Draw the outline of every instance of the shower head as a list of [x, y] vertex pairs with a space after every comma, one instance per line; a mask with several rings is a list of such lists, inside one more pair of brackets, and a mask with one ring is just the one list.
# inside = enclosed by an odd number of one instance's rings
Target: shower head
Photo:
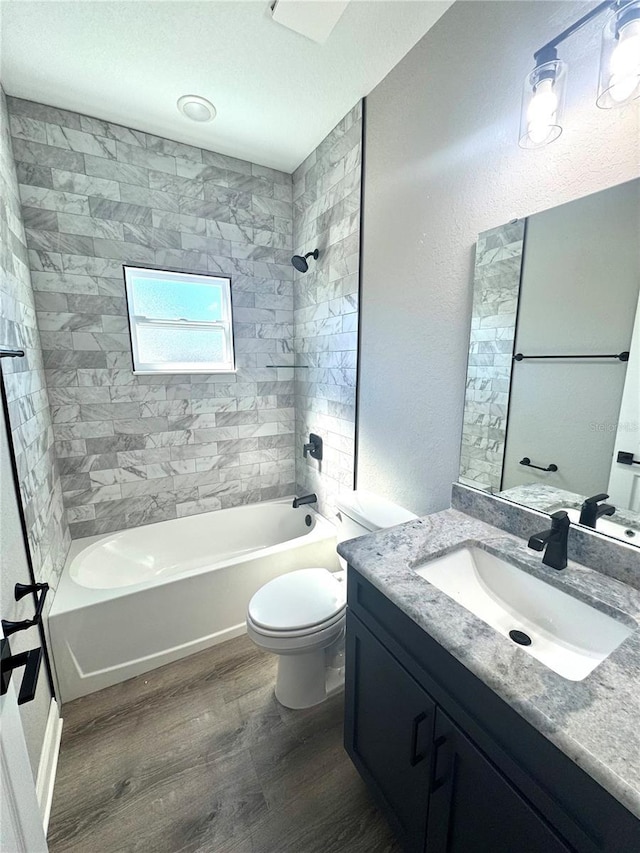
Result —
[[309, 267], [308, 265], [307, 258], [311, 257], [315, 260], [317, 260], [319, 255], [319, 251], [317, 248], [315, 251], [309, 252], [303, 256], [299, 255], [295, 255], [291, 258], [291, 262], [295, 269], [302, 273], [306, 273]]

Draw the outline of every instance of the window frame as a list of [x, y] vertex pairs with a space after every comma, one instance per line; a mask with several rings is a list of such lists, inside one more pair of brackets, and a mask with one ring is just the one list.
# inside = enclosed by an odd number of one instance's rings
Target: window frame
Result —
[[[232, 281], [231, 276], [215, 273], [198, 273], [161, 267], [141, 266], [123, 264], [123, 273], [133, 375], [220, 374], [235, 374], [237, 370], [234, 335]], [[222, 314], [224, 319], [217, 321], [153, 318], [134, 314], [135, 275], [141, 278], [164, 278], [169, 281], [190, 280], [197, 279], [218, 280], [222, 285]], [[223, 345], [225, 353], [228, 357], [224, 362], [211, 362], [204, 367], [188, 362], [156, 363], [142, 361], [139, 352], [137, 330], [142, 325], [178, 329], [223, 329]]]

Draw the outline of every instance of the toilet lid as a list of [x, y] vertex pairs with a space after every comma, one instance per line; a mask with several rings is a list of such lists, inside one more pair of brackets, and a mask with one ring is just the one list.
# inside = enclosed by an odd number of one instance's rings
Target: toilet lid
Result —
[[249, 604], [248, 613], [253, 623], [266, 629], [288, 631], [300, 630], [318, 625], [330, 619], [343, 610], [346, 604], [345, 584], [338, 582], [329, 571], [323, 568], [310, 568], [292, 572], [278, 577], [264, 585], [252, 598]]

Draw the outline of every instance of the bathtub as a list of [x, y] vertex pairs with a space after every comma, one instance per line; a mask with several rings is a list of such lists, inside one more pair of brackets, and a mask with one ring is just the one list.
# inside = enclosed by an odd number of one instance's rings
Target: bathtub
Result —
[[265, 583], [279, 575], [301, 568], [323, 566], [335, 571], [340, 568], [336, 552], [336, 527], [307, 507], [292, 508], [290, 498], [210, 512], [73, 541], [47, 621], [47, 629], [60, 699], [66, 702], [140, 674], [244, 633], [246, 609], [252, 595]]

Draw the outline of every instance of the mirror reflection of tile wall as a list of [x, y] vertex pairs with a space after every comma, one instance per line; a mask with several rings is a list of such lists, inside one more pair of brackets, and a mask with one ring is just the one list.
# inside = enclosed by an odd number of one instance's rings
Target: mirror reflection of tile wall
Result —
[[524, 238], [525, 220], [520, 220], [483, 232], [477, 240], [474, 279], [474, 292], [465, 401], [460, 470], [460, 482], [496, 492], [500, 490], [505, 445], [507, 412]]

